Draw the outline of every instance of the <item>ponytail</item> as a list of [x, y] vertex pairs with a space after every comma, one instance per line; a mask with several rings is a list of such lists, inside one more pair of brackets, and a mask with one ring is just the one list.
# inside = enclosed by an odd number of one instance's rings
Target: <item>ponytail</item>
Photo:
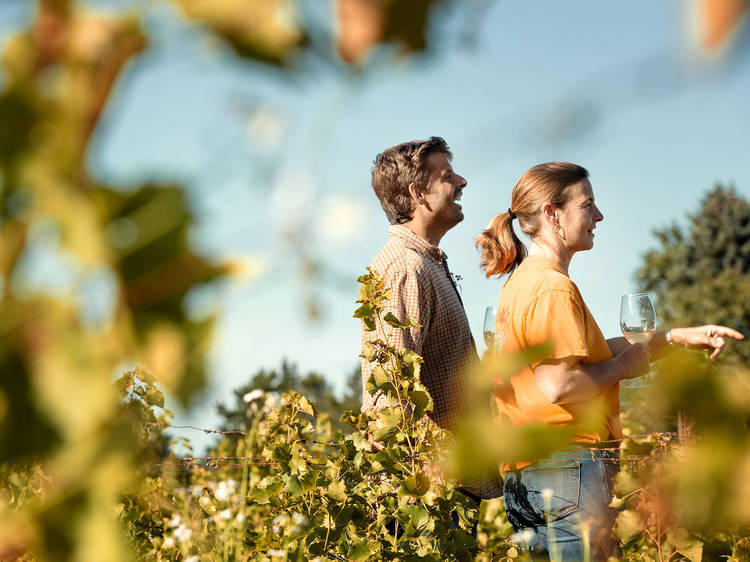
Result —
[[480, 249], [481, 268], [484, 269], [487, 279], [493, 275], [502, 276], [513, 271], [523, 260], [527, 254], [527, 249], [515, 233], [512, 224], [512, 212], [509, 208], [508, 212], [500, 213], [493, 218], [487, 228], [475, 239], [476, 247]]

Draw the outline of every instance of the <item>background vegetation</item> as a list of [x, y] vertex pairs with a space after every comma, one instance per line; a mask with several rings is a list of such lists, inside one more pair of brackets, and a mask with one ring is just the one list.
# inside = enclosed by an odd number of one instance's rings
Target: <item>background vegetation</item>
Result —
[[[370, 383], [391, 393], [403, 404], [372, 417], [349, 414], [339, 423], [341, 412], [356, 405], [357, 391], [337, 398], [320, 375], [301, 376], [285, 363], [278, 373], [260, 372], [236, 393], [236, 403], [221, 408], [224, 435], [206, 457], [176, 456], [167, 431], [173, 417], [163, 393], [188, 406], [200, 398], [206, 383], [206, 356], [215, 315], [189, 315], [186, 301], [196, 288], [224, 283], [237, 270], [232, 263], [217, 263], [195, 249], [188, 236], [196, 220], [180, 184], [150, 181], [135, 185], [112, 185], [94, 179], [86, 164], [91, 138], [121, 75], [147, 49], [149, 38], [138, 16], [101, 16], [70, 0], [40, 0], [32, 25], [10, 40], [3, 53], [4, 84], [0, 97], [0, 481], [0, 559], [127, 560], [134, 558], [179, 560], [256, 559], [499, 559], [524, 557], [523, 537], [513, 537], [499, 501], [484, 502], [479, 512], [459, 495], [434, 460], [454, 450], [453, 466], [476, 462], [477, 450], [452, 441], [423, 418], [431, 402], [418, 380], [419, 357], [384, 346], [372, 359], [383, 364]], [[643, 402], [649, 413], [630, 424], [634, 436], [655, 430], [641, 423], [650, 416], [669, 424], [680, 411], [694, 418], [701, 438], [693, 444], [676, 444], [666, 435], [635, 437], [623, 446], [623, 456], [633, 459], [616, 487], [622, 512], [616, 529], [631, 559], [747, 557], [749, 445], [746, 433], [750, 404], [746, 347], [734, 346], [725, 365], [717, 369], [682, 357], [664, 367], [658, 383]], [[356, 73], [372, 47], [384, 41], [405, 53], [425, 49], [431, 1], [370, 2], [339, 0], [336, 15], [339, 31], [335, 51], [321, 52], [309, 29], [277, 0], [174, 1], [180, 10], [233, 49], [242, 60], [260, 60], [290, 74], [300, 53], [313, 53]], [[660, 295], [668, 322], [720, 321], [748, 331], [748, 203], [733, 191], [718, 188], [710, 192], [685, 231], [676, 227], [656, 233], [661, 247], [648, 254], [637, 276], [644, 289]], [[542, 455], [563, 441], [564, 435], [539, 429], [521, 435], [504, 432], [485, 421], [502, 447], [484, 460], [488, 465], [518, 455]], [[33, 254], [48, 250], [66, 264], [74, 281], [59, 290], [30, 282]], [[362, 298], [376, 322], [378, 299], [388, 298], [374, 277], [365, 277]], [[484, 375], [507, 376], [509, 365], [485, 365]], [[365, 430], [387, 446], [378, 452], [362, 435]], [[467, 531], [475, 516], [481, 518], [477, 543]], [[396, 319], [382, 329], [401, 329]], [[96, 299], [101, 290], [113, 298]]]

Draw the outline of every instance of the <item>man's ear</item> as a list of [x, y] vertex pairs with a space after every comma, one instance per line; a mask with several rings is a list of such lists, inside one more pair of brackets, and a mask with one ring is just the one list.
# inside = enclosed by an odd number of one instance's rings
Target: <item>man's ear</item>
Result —
[[421, 191], [415, 182], [411, 182], [408, 187], [409, 192], [411, 197], [415, 202], [416, 204], [420, 204], [421, 201], [423, 201], [424, 197], [422, 190]]

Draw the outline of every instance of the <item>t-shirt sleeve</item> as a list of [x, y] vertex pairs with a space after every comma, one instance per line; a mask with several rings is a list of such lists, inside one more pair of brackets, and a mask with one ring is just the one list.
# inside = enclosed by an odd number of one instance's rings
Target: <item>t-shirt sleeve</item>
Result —
[[[585, 316], [583, 305], [576, 293], [571, 290], [557, 289], [552, 289], [544, 292], [530, 305], [524, 318], [525, 326], [524, 332], [528, 338], [527, 345], [534, 346], [549, 343], [553, 348], [551, 353], [544, 360], [576, 357], [585, 362], [589, 359], [590, 355], [586, 341]], [[533, 364], [532, 368], [543, 362], [538, 361]]]

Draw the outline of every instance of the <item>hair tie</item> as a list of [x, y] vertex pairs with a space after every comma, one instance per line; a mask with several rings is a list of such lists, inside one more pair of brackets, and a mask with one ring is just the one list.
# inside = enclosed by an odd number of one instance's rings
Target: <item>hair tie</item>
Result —
[[517, 216], [509, 207], [507, 211], [511, 219], [512, 220], [516, 218], [517, 218]]

